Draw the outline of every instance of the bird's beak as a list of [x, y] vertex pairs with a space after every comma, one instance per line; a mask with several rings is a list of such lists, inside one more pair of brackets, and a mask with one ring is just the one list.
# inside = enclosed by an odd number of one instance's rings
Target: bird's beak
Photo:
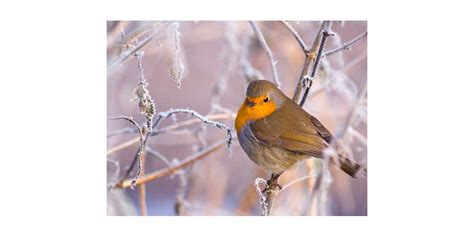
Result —
[[255, 102], [249, 101], [248, 100], [247, 104], [250, 108], [251, 107], [255, 106]]

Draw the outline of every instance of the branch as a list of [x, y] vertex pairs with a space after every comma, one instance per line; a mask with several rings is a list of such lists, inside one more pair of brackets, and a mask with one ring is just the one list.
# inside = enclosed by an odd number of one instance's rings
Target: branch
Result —
[[294, 180], [290, 182], [283, 187], [282, 188], [280, 191], [285, 191], [283, 190], [287, 189], [296, 184], [303, 181], [315, 178], [318, 178], [319, 175], [307, 175], [302, 177], [301, 177]]
[[[255, 181], [255, 185], [260, 197], [260, 202], [262, 210], [262, 215], [267, 216], [271, 215], [272, 208], [273, 206], [273, 202], [275, 198], [281, 189], [282, 189], [278, 182], [279, 178], [282, 173], [278, 174], [272, 173], [271, 178], [267, 181], [266, 182], [261, 178], [257, 178]], [[265, 182], [266, 186], [264, 190], [262, 192], [260, 189], [259, 184], [263, 182]]]
[[147, 216], [146, 198], [146, 189], [145, 184], [140, 184], [139, 187], [139, 195], [140, 207], [141, 215], [143, 216]]
[[130, 127], [127, 127], [120, 129], [116, 131], [112, 132], [108, 134], [107, 133], [107, 138], [117, 135], [125, 133], [134, 133], [136, 132], [135, 129], [134, 129]]
[[[185, 199], [185, 193], [188, 182], [186, 177], [185, 174], [184, 170], [180, 170], [180, 172], [178, 172], [179, 178], [179, 186], [177, 187], [176, 196], [175, 208], [175, 213], [178, 215], [182, 215], [184, 209], [188, 204], [186, 200]], [[178, 160], [173, 159], [172, 163], [171, 161], [158, 151], [150, 147], [147, 147], [146, 150], [148, 153], [162, 161], [167, 167], [172, 168], [173, 164], [177, 164]], [[144, 185], [146, 184], [142, 184], [140, 185]]]
[[309, 81], [304, 82], [303, 85], [304, 89], [304, 93], [300, 103], [298, 104], [302, 107], [304, 104], [308, 95], [317, 71], [319, 68], [320, 62], [323, 54], [323, 50], [327, 40], [327, 37], [334, 35], [328, 32], [329, 26], [330, 28], [330, 24], [331, 23], [327, 24], [327, 29], [324, 29], [322, 32], [321, 42], [319, 46], [315, 61], [311, 71], [311, 75], [309, 77], [305, 76], [303, 79], [309, 79]]
[[316, 73], [316, 69], [317, 69], [319, 65], [319, 60], [316, 64], [316, 60], [321, 58], [320, 54], [323, 47], [324, 49], [325, 39], [329, 35], [329, 29], [331, 25], [331, 21], [323, 21], [317, 35], [316, 36], [312, 46], [310, 50], [305, 53], [306, 57], [296, 89], [292, 100], [301, 105], [305, 104], [303, 100], [300, 101], [301, 94], [306, 92], [310, 88], [312, 83], [313, 77], [310, 76], [310, 68], [311, 70], [311, 74]]
[[[194, 118], [192, 119], [186, 120], [163, 128], [156, 131], [152, 132], [151, 136], [155, 136], [173, 130], [178, 129], [185, 126], [194, 124], [200, 122], [201, 122], [201, 120]], [[107, 154], [108, 155], [112, 154], [118, 151], [122, 150], [135, 144], [139, 142], [139, 138], [135, 138], [108, 149]], [[214, 119], [218, 120], [219, 119], [227, 119], [232, 118], [232, 115], [230, 115], [226, 113], [221, 113], [217, 114], [213, 114], [204, 117], [210, 120]], [[125, 128], [119, 132], [128, 132]], [[115, 132], [108, 135], [109, 136], [116, 135], [114, 134], [118, 132]], [[136, 132], [135, 130], [132, 132]]]
[[[122, 44], [115, 47], [108, 52], [107, 53], [107, 70], [109, 71], [113, 69], [119, 65], [146, 45], [161, 32], [164, 27], [171, 22], [151, 22], [139, 27], [134, 31], [128, 35]], [[142, 40], [138, 39], [145, 35]]]
[[[221, 123], [207, 119], [195, 111], [187, 109], [171, 109], [164, 112], [159, 113], [157, 118], [155, 122], [153, 123], [152, 128], [147, 134], [143, 142], [144, 146], [145, 146], [150, 136], [153, 132], [153, 129], [161, 122], [163, 118], [168, 118], [172, 115], [178, 113], [186, 113], [196, 117], [200, 120], [205, 123], [214, 125], [220, 129], [227, 129], [227, 135], [226, 140], [229, 156], [231, 153], [231, 144], [233, 137], [232, 133], [232, 129], [225, 125]], [[122, 179], [119, 183], [124, 182], [130, 174], [140, 156], [140, 149], [136, 153], [135, 157]], [[132, 182], [133, 186], [132, 187], [136, 184]], [[115, 186], [119, 185], [117, 183]]]
[[303, 40], [292, 26], [286, 21], [281, 21], [281, 22], [288, 30], [293, 36], [297, 41], [301, 47], [304, 53], [306, 54], [308, 51], [308, 49], [306, 45]]
[[350, 41], [346, 43], [344, 43], [341, 47], [326, 51], [325, 53], [324, 51], [324, 57], [327, 57], [332, 55], [340, 51], [345, 50], [350, 50], [352, 45], [356, 43], [362, 39], [363, 38], [367, 36], [368, 32], [366, 31], [356, 37]]
[[[209, 119], [204, 116], [193, 110], [187, 109], [170, 109], [170, 110], [163, 112], [162, 112], [158, 114], [158, 118], [153, 127], [155, 127], [158, 122], [163, 118], [169, 118], [170, 116], [174, 114], [181, 113], [188, 114], [195, 117], [203, 123], [215, 126], [220, 129], [225, 129], [227, 133], [226, 141], [227, 147], [228, 148], [230, 149], [233, 137], [232, 134], [232, 129], [226, 125], [223, 124], [219, 122], [212, 120]], [[154, 131], [151, 135], [155, 135]], [[159, 134], [158, 131], [156, 135]]]
[[171, 166], [171, 162], [162, 154], [149, 146], [147, 147], [146, 148], [146, 152], [152, 155], [152, 156], [157, 158], [162, 161], [165, 165], [169, 167]]
[[271, 62], [271, 66], [273, 75], [275, 82], [279, 89], [281, 86], [281, 82], [279, 81], [275, 65], [278, 63], [276, 62], [278, 61], [274, 60], [272, 52], [269, 47], [261, 31], [254, 21], [250, 21], [250, 23], [256, 35], [259, 42], [264, 49], [267, 55]]
[[156, 111], [154, 102], [147, 88], [148, 84], [144, 77], [144, 73], [142, 65], [142, 61], [144, 54], [143, 50], [136, 53], [139, 71], [140, 71], [139, 80], [138, 84], [134, 91], [135, 96], [135, 100], [139, 100], [138, 106], [141, 114], [145, 114], [146, 122], [148, 130], [151, 130], [152, 121]]
[[117, 181], [118, 178], [120, 174], [120, 166], [119, 162], [118, 162], [114, 160], [108, 160], [106, 161], [115, 166], [115, 170], [113, 175], [112, 175], [110, 184], [107, 185], [107, 190], [110, 190]]
[[132, 117], [120, 116], [118, 117], [112, 117], [108, 119], [113, 120], [117, 120], [122, 119], [126, 120], [133, 125], [134, 125], [139, 133], [139, 137], [140, 145], [137, 154], [139, 164], [139, 168], [136, 174], [131, 183], [132, 189], [135, 185], [136, 181], [144, 171], [144, 163], [145, 143], [145, 139], [144, 139], [142, 130], [136, 121], [134, 121]]
[[[187, 157], [180, 161], [180, 163], [174, 165], [167, 168], [162, 169], [146, 175], [140, 178], [136, 182], [136, 184], [140, 184], [149, 182], [156, 179], [167, 176], [174, 173], [178, 170], [182, 169], [204, 158], [209, 154], [217, 150], [221, 147], [226, 143], [222, 140], [211, 145], [199, 152], [193, 154]], [[133, 180], [125, 180], [117, 185], [117, 187], [122, 188], [126, 188], [131, 186]]]

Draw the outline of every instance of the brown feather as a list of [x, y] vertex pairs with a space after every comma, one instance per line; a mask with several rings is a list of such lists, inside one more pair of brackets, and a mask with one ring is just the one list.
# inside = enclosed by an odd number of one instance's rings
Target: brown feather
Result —
[[291, 151], [318, 157], [322, 157], [322, 150], [326, 147], [332, 136], [328, 130], [315, 118], [306, 112], [290, 99], [286, 99], [282, 104], [281, 107], [269, 116], [263, 119], [255, 121], [251, 125], [252, 132], [259, 141], [270, 146], [282, 148]]

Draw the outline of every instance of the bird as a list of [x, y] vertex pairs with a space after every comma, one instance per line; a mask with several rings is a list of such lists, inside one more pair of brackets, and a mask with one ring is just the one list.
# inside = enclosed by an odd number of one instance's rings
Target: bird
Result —
[[[269, 81], [265, 80], [255, 80], [248, 85], [245, 98], [239, 110], [235, 119], [235, 128], [237, 132], [239, 143], [249, 158], [256, 164], [262, 168], [272, 173], [272, 179], [277, 178], [285, 171], [289, 169], [297, 162], [303, 160], [313, 157], [319, 158], [323, 158], [323, 150], [328, 147], [333, 139], [331, 132], [316, 118], [307, 112], [295, 102], [286, 96], [276, 85]], [[338, 166], [346, 173], [354, 178], [360, 168], [360, 164], [355, 164], [345, 157], [341, 158]]]

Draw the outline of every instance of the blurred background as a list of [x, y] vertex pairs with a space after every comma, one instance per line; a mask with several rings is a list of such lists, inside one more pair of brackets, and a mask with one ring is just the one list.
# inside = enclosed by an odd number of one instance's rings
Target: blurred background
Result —
[[[246, 87], [251, 80], [258, 78], [273, 81], [270, 60], [258, 40], [249, 22], [128, 22], [108, 21], [107, 26], [107, 117], [122, 116], [131, 116], [141, 125], [146, 124], [145, 116], [140, 113], [134, 93], [140, 78], [137, 51], [143, 54], [141, 64], [150, 95], [154, 102], [157, 113], [167, 111], [172, 108], [188, 108], [204, 116], [209, 116], [233, 129], [234, 117], [244, 98]], [[235, 138], [232, 143], [231, 153], [223, 146], [194, 163], [175, 173], [147, 182], [144, 189], [112, 187], [127, 172], [140, 144], [128, 142], [139, 137], [135, 129], [126, 120], [107, 120], [107, 215], [141, 215], [140, 198], [145, 202], [147, 215], [260, 215], [261, 211], [255, 186], [256, 177], [267, 179], [271, 175], [250, 161]], [[366, 164], [367, 150], [367, 37], [351, 46], [351, 50], [344, 50], [322, 59], [320, 70], [303, 108], [316, 117], [334, 134], [338, 137], [355, 161]], [[354, 179], [338, 169], [318, 159], [312, 159], [298, 163], [280, 177], [281, 186], [293, 183], [279, 193], [274, 202], [273, 215], [367, 215], [367, 178]], [[164, 129], [159, 135], [150, 137], [148, 143], [144, 175], [167, 168], [219, 141], [225, 141], [227, 131], [192, 120], [193, 116], [178, 114], [162, 120], [157, 129]], [[301, 47], [282, 22], [256, 22], [277, 62], [276, 69], [282, 85], [281, 89], [291, 98], [298, 82], [305, 58]], [[334, 21], [331, 28], [335, 35], [329, 38], [325, 48], [329, 50], [340, 47], [367, 30], [367, 21]], [[288, 22], [296, 31], [310, 48], [321, 25], [319, 21]], [[315, 176], [319, 171], [324, 173], [321, 187], [315, 196], [311, 195], [316, 179], [310, 178], [294, 181], [306, 176]], [[128, 179], [137, 172], [135, 167]]]

